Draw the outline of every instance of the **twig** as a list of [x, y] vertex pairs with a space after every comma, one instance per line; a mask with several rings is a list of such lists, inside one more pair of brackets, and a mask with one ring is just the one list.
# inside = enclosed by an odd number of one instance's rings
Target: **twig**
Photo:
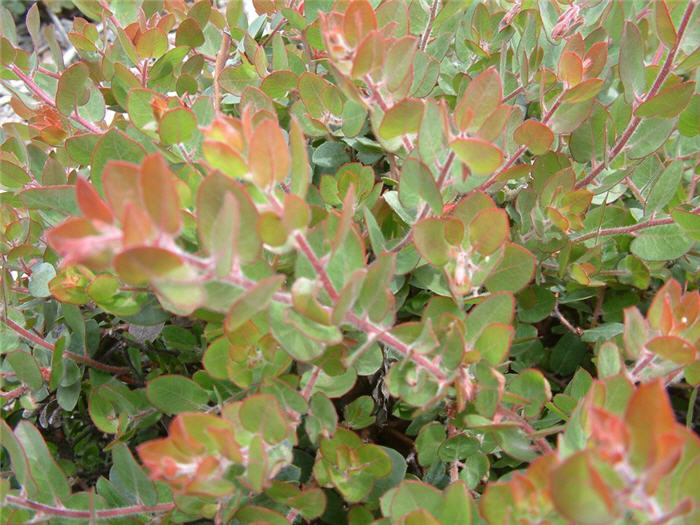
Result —
[[575, 335], [580, 336], [583, 334], [583, 330], [579, 327], [575, 327], [563, 316], [559, 310], [558, 303], [558, 294], [556, 294], [556, 298], [557, 302], [554, 307], [553, 311], [555, 315], [560, 321], [569, 331]]
[[231, 43], [231, 37], [227, 32], [223, 32], [222, 42], [218, 53], [216, 57], [214, 76], [214, 105], [216, 114], [220, 112], [222, 95], [221, 97], [221, 88], [219, 78], [228, 57], [228, 53]]
[[305, 387], [301, 394], [304, 399], [308, 402], [311, 396], [311, 393], [320, 374], [321, 368], [317, 366], [314, 366], [313, 370], [308, 382]]
[[438, 5], [440, 0], [434, 0], [430, 10], [429, 17], [426, 27], [421, 37], [420, 42], [418, 48], [421, 52], [425, 50], [431, 33], [432, 28], [436, 15]]
[[[116, 374], [127, 374], [131, 372], [130, 367], [121, 367], [104, 364], [89, 357], [67, 351], [64, 351], [62, 355], [72, 360], [100, 370]], [[54, 352], [55, 346], [17, 324], [8, 318], [0, 318], [0, 322], [12, 329], [19, 335], [41, 347]]]
[[[581, 242], [599, 236], [619, 235], [626, 234], [652, 227], [661, 225], [670, 224], [674, 222], [673, 218], [667, 217], [668, 218], [656, 219], [651, 219], [634, 225], [597, 230], [597, 231], [588, 233], [572, 239], [575, 242]], [[690, 212], [696, 215], [700, 214], [700, 207], [696, 207]]]
[[[644, 98], [644, 101], [651, 99], [658, 91], [670, 72], [673, 62], [683, 36], [691, 17], [696, 1], [690, 1], [687, 6], [677, 32], [676, 40], [655, 80], [651, 88]], [[611, 152], [606, 162], [600, 164], [587, 176], [576, 184], [575, 189], [579, 189], [586, 186], [596, 178], [602, 171], [622, 150], [640, 123], [642, 118], [634, 116]]]
[[29, 387], [22, 385], [10, 391], [6, 392], [0, 391], [0, 398], [11, 400], [23, 394]]
[[506, 408], [501, 406], [498, 411], [507, 417], [517, 423], [521, 430], [531, 439], [535, 442], [540, 450], [544, 453], [552, 452], [552, 448], [548, 441], [543, 437], [535, 437], [538, 433], [525, 418]]
[[694, 419], [694, 412], [695, 404], [697, 399], [699, 386], [695, 386], [692, 391], [690, 395], [688, 409], [686, 416], [686, 428], [692, 429], [694, 425], [693, 423]]
[[5, 501], [16, 506], [37, 511], [50, 516], [57, 516], [89, 520], [95, 517], [103, 519], [147, 513], [154, 513], [167, 512], [171, 510], [175, 507], [175, 503], [166, 503], [158, 504], [153, 506], [141, 505], [100, 510], [87, 510], [85, 511], [52, 506], [18, 497], [11, 495], [5, 495]]

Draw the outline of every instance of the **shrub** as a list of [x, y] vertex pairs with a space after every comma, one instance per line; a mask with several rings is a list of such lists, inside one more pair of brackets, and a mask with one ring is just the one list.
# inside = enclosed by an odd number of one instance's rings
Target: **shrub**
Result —
[[[36, 4], [25, 18], [36, 51], [20, 49], [10, 14], [1, 11], [0, 78], [20, 122], [4, 123], [1, 134], [2, 368], [0, 484], [2, 522], [92, 520], [241, 523], [537, 523], [699, 523], [700, 439], [691, 431], [700, 372], [697, 344], [700, 339], [698, 161], [698, 10], [693, 2], [538, 2], [255, 0], [258, 18], [248, 25], [237, 0], [219, 9], [208, 1], [73, 1], [85, 18], [76, 18], [68, 36], [78, 58], [66, 65], [52, 31], [41, 31]], [[36, 54], [42, 35], [49, 40], [50, 59]]]

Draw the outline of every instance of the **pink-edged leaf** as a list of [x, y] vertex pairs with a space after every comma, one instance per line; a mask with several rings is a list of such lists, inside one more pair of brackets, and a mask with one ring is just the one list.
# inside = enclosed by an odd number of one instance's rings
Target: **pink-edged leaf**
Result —
[[503, 163], [503, 154], [501, 149], [490, 143], [476, 138], [466, 138], [464, 139], [457, 139], [451, 142], [450, 146], [455, 152], [461, 161], [465, 163], [475, 175], [485, 175], [493, 172]]
[[637, 117], [651, 117], [672, 118], [677, 116], [689, 103], [694, 94], [695, 88], [695, 82], [689, 81], [683, 83], [677, 84], [669, 88], [665, 89], [650, 99], [638, 106], [634, 113]]
[[482, 255], [489, 255], [497, 251], [509, 237], [509, 223], [507, 214], [504, 209], [496, 208], [491, 208], [481, 212], [473, 219], [469, 225], [469, 237], [471, 245]]
[[604, 84], [604, 80], [599, 78], [590, 78], [592, 79], [585, 80], [568, 90], [564, 95], [562, 100], [565, 102], [574, 103], [584, 102], [593, 98], [600, 92]]
[[178, 194], [175, 185], [175, 179], [167, 163], [160, 154], [151, 154], [145, 158], [141, 166], [140, 179], [141, 194], [143, 203], [153, 222], [161, 231], [174, 236], [179, 232], [181, 225], [180, 207]]
[[180, 256], [163, 248], [148, 246], [138, 246], [125, 250], [114, 257], [114, 265], [115, 269], [124, 282], [131, 284], [138, 285], [147, 283], [152, 278], [163, 277], [179, 267], [183, 266], [184, 262]]
[[450, 259], [450, 247], [445, 238], [445, 227], [444, 222], [436, 218], [427, 218], [417, 223], [413, 229], [413, 240], [417, 250], [427, 261], [436, 266], [444, 266]]
[[[241, 326], [249, 319], [265, 308], [272, 298], [275, 293], [279, 291], [285, 279], [283, 275], [274, 275], [274, 276], [261, 280], [254, 286], [247, 290], [234, 301], [224, 321], [224, 330], [227, 336], [233, 336], [236, 330]], [[235, 344], [236, 340], [231, 342]]]
[[646, 344], [646, 348], [650, 351], [677, 364], [688, 364], [694, 361], [696, 357], [696, 347], [688, 341], [680, 337], [671, 335], [664, 335], [653, 338]]
[[228, 144], [219, 141], [206, 139], [203, 143], [202, 148], [204, 157], [212, 167], [231, 177], [243, 177], [248, 171], [246, 163], [242, 155]]
[[344, 33], [345, 39], [350, 46], [354, 47], [365, 38], [366, 35], [377, 28], [377, 22], [374, 10], [368, 0], [355, 0], [345, 9], [344, 26]]
[[584, 57], [583, 63], [584, 67], [584, 78], [587, 79], [598, 77], [603, 70], [607, 62], [608, 52], [608, 42], [597, 42], [596, 44], [592, 45]]
[[250, 140], [249, 149], [249, 167], [255, 183], [260, 189], [265, 189], [274, 183], [282, 181], [288, 175], [291, 164], [291, 159], [288, 145], [278, 124], [270, 119], [266, 119], [256, 127]]
[[400, 102], [387, 111], [379, 127], [379, 133], [386, 141], [402, 135], [418, 133], [423, 112], [424, 104], [422, 100], [413, 98], [415, 99], [405, 99]]
[[141, 204], [141, 199], [139, 185], [140, 170], [138, 165], [122, 161], [110, 161], [107, 164], [102, 175], [102, 180], [105, 196], [109, 205], [118, 219], [123, 222], [125, 215], [125, 208], [128, 203]]
[[554, 135], [547, 125], [541, 123], [535, 120], [527, 120], [520, 125], [514, 132], [514, 140], [519, 144], [527, 146], [533, 154], [540, 155], [548, 151], [552, 144], [554, 139]]
[[78, 177], [76, 183], [76, 198], [78, 205], [85, 216], [90, 219], [101, 221], [107, 223], [113, 223], [114, 217], [110, 209], [102, 199], [92, 185], [81, 177]]
[[[501, 78], [498, 72], [495, 68], [490, 68], [474, 78], [467, 86], [462, 96], [455, 107], [455, 120], [463, 130], [475, 130], [480, 128], [484, 123], [487, 118], [499, 105], [503, 95]], [[471, 112], [471, 118], [465, 117]]]
[[497, 291], [509, 291], [514, 293], [519, 291], [527, 285], [534, 277], [536, 258], [530, 251], [523, 247], [513, 243], [507, 242], [505, 248], [505, 252], [503, 258], [496, 267], [485, 282], [485, 286], [492, 292]]
[[583, 77], [583, 61], [577, 54], [569, 51], [566, 51], [561, 54], [558, 67], [558, 75], [560, 80], [564, 82], [566, 86], [573, 87], [580, 83]]

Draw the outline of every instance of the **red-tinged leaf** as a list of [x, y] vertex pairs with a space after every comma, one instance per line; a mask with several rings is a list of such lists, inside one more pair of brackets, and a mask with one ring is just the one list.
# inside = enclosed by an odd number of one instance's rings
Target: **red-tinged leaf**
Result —
[[470, 244], [482, 255], [490, 255], [498, 250], [509, 237], [509, 225], [507, 213], [503, 209], [497, 208], [491, 208], [481, 212], [473, 219], [469, 225], [469, 236]]
[[359, 78], [366, 74], [371, 73], [376, 69], [382, 65], [385, 52], [385, 45], [384, 38], [381, 31], [373, 31], [366, 35], [359, 45], [356, 51], [351, 72], [352, 78]]
[[262, 122], [256, 127], [250, 140], [249, 149], [249, 165], [253, 180], [259, 188], [266, 189], [271, 185], [285, 179], [290, 171], [291, 159], [288, 145], [278, 124], [270, 118]]
[[105, 198], [119, 220], [123, 222], [125, 216], [124, 214], [126, 205], [130, 202], [139, 205], [141, 202], [141, 192], [139, 188], [139, 166], [126, 162], [114, 160], [107, 163], [102, 174], [102, 183], [104, 188]]
[[495, 180], [500, 181], [516, 180], [528, 176], [533, 166], [529, 164], [522, 164], [513, 166], [502, 172], [500, 174]]
[[412, 36], [407, 36], [395, 41], [393, 45], [389, 48], [384, 61], [384, 73], [387, 87], [391, 92], [395, 92], [405, 84], [408, 83], [410, 88], [410, 81], [407, 82], [408, 78], [412, 78], [414, 58], [417, 47], [417, 39]]
[[297, 120], [292, 116], [290, 120], [290, 130], [289, 134], [291, 155], [291, 191], [297, 195], [305, 197], [311, 177], [311, 169], [308, 156], [307, 146], [303, 132]]
[[[259, 312], [265, 309], [275, 293], [279, 291], [286, 278], [282, 275], [274, 275], [274, 276], [261, 280], [254, 286], [247, 290], [234, 301], [224, 321], [224, 330], [228, 337], [233, 335], [238, 328]], [[238, 341], [232, 340], [234, 344]]]
[[158, 58], [166, 52], [168, 48], [168, 43], [167, 36], [164, 31], [156, 27], [147, 30], [140, 34], [136, 41], [135, 46], [137, 54], [142, 58]]
[[180, 256], [163, 248], [148, 246], [141, 246], [128, 249], [118, 254], [114, 259], [114, 265], [115, 269], [124, 282], [131, 284], [138, 285], [147, 283], [151, 278], [158, 277], [163, 277], [179, 267], [183, 266], [184, 262]]
[[181, 226], [181, 222], [179, 198], [175, 185], [174, 177], [167, 163], [160, 154], [151, 154], [145, 158], [141, 166], [140, 181], [141, 192], [143, 204], [155, 225], [162, 231], [173, 236], [177, 235]]
[[595, 99], [591, 99], [587, 101], [579, 103], [572, 103], [564, 102], [556, 109], [549, 122], [550, 129], [556, 134], [569, 134], [576, 130], [589, 116], [594, 106]]
[[492, 142], [498, 139], [507, 123], [513, 109], [511, 106], [505, 105], [499, 105], [488, 117], [476, 133], [477, 137], [488, 142]]
[[603, 70], [607, 62], [608, 50], [608, 42], [598, 42], [592, 46], [585, 55], [583, 60], [584, 72], [584, 78], [587, 79], [598, 77]]
[[481, 191], [474, 191], [462, 198], [452, 210], [451, 215], [460, 220], [463, 224], [468, 225], [480, 211], [496, 207], [494, 201], [485, 193]]
[[568, 90], [564, 95], [562, 100], [565, 102], [574, 103], [584, 102], [593, 98], [600, 92], [604, 84], [604, 80], [599, 78], [591, 78], [582, 82]]
[[167, 111], [162, 116], [158, 125], [158, 132], [163, 144], [168, 145], [176, 144], [189, 141], [197, 126], [197, 121], [194, 112], [187, 108], [182, 107], [178, 107]]
[[633, 394], [629, 401], [625, 414], [625, 420], [629, 434], [628, 454], [631, 465], [636, 468], [643, 469], [654, 463], [657, 451], [657, 441], [661, 435], [674, 431], [677, 425], [668, 395], [662, 381], [658, 379], [647, 383], [642, 383]]
[[202, 147], [204, 157], [213, 169], [217, 169], [228, 176], [237, 178], [242, 177], [248, 172], [248, 167], [243, 157], [236, 150], [226, 143], [214, 140], [204, 140]]
[[[101, 136], [96, 145], [92, 157], [90, 165], [90, 180], [100, 194], [104, 192], [102, 180], [106, 167], [110, 161], [123, 161], [136, 163], [140, 163], [146, 155], [145, 148], [116, 127], [112, 127], [106, 133]], [[115, 205], [110, 202], [112, 209], [119, 214]]]
[[494, 366], [496, 366], [505, 361], [515, 332], [513, 326], [501, 323], [492, 323], [487, 326], [479, 336], [473, 347], [479, 352], [480, 356]]
[[[500, 104], [503, 95], [501, 78], [498, 72], [495, 68], [490, 68], [470, 81], [455, 108], [455, 120], [463, 130], [474, 130], [478, 129], [483, 125], [487, 118]], [[471, 119], [465, 117], [470, 111], [472, 115]]]
[[69, 115], [75, 109], [86, 104], [90, 97], [89, 68], [82, 62], [77, 62], [63, 71], [57, 85], [55, 98], [56, 106], [62, 114]]
[[107, 223], [112, 223], [114, 218], [110, 209], [102, 199], [92, 185], [81, 177], [78, 177], [76, 183], [76, 198], [78, 205], [85, 216], [90, 219], [101, 221]]
[[46, 235], [48, 244], [65, 259], [65, 263], [83, 263], [93, 268], [103, 268], [108, 264], [112, 247], [111, 243], [118, 242], [118, 237], [112, 237], [105, 239], [100, 231], [96, 229], [91, 220], [82, 217], [78, 218], [71, 218], [48, 231]]
[[420, 99], [404, 99], [386, 112], [379, 127], [379, 133], [386, 141], [402, 135], [418, 133], [423, 112], [424, 104]]
[[450, 247], [445, 238], [445, 226], [442, 220], [434, 218], [429, 218], [416, 223], [413, 229], [413, 241], [418, 251], [427, 261], [436, 266], [444, 266], [450, 259]]
[[195, 48], [205, 43], [205, 38], [201, 28], [197, 21], [192, 18], [186, 18], [179, 23], [176, 33], [175, 42], [175, 46], [186, 46], [191, 48]]
[[658, 0], [654, 2], [654, 23], [658, 37], [668, 48], [672, 48], [674, 46], [677, 39], [677, 33], [672, 20], [666, 0]]
[[691, 81], [673, 85], [675, 86], [665, 89], [655, 96], [638, 106], [634, 113], [637, 117], [649, 117], [672, 118], [680, 114], [683, 109], [689, 104], [695, 89], [695, 82]]
[[588, 451], [581, 451], [570, 456], [551, 471], [551, 489], [552, 499], [558, 511], [568, 519], [574, 522], [584, 525], [598, 525], [602, 523], [611, 523], [615, 521], [615, 504], [611, 488], [607, 486], [600, 474], [591, 466]]
[[127, 247], [145, 244], [153, 237], [156, 232], [155, 227], [148, 213], [142, 208], [129, 201], [124, 208], [124, 217], [122, 221], [123, 245]]
[[527, 285], [534, 277], [536, 258], [530, 251], [523, 247], [513, 243], [507, 242], [505, 248], [505, 252], [502, 259], [484, 283], [488, 290], [492, 292], [499, 291], [509, 291], [515, 293], [519, 291]]
[[451, 142], [450, 146], [455, 152], [461, 161], [465, 163], [475, 175], [485, 175], [493, 172], [503, 163], [503, 153], [499, 148], [488, 142], [474, 138], [467, 138], [465, 139], [457, 139]]
[[514, 132], [514, 140], [519, 144], [526, 145], [534, 155], [541, 155], [550, 149], [554, 139], [554, 134], [546, 125], [534, 120], [527, 120], [520, 125]]
[[306, 228], [311, 218], [311, 209], [305, 200], [297, 195], [291, 193], [285, 195], [284, 199], [282, 220], [285, 226], [290, 232], [296, 230], [302, 230]]
[[353, 0], [345, 10], [344, 25], [344, 33], [345, 39], [350, 46], [354, 47], [363, 40], [366, 35], [377, 28], [377, 22], [374, 10], [368, 0]]
[[677, 364], [685, 365], [694, 361], [696, 357], [696, 350], [693, 344], [680, 337], [671, 335], [664, 335], [653, 338], [646, 344], [646, 348], [650, 351]]
[[644, 43], [639, 28], [632, 22], [627, 21], [625, 24], [620, 45], [620, 49], [618, 65], [619, 69], [619, 76], [624, 86], [625, 98], [628, 102], [633, 102], [635, 97], [645, 92], [646, 86], [646, 82], [644, 64]]
[[558, 77], [569, 87], [573, 87], [579, 84], [583, 77], [583, 61], [577, 54], [569, 51], [566, 51], [561, 54], [558, 66]]
[[675, 279], [671, 279], [658, 290], [647, 311], [647, 318], [652, 329], [660, 330], [664, 333], [668, 333], [673, 324], [673, 306], [680, 303], [682, 295], [682, 289], [679, 283]]

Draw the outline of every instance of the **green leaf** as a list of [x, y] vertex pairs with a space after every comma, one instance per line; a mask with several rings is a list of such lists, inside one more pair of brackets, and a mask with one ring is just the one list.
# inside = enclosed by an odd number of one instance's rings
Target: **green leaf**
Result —
[[680, 114], [690, 102], [694, 94], [695, 86], [695, 82], [690, 81], [674, 85], [666, 89], [639, 105], [633, 113], [638, 117], [646, 118], [650, 117], [673, 118]]
[[681, 257], [691, 249], [694, 244], [693, 239], [689, 237], [681, 227], [674, 223], [673, 224], [654, 226], [640, 231], [637, 236], [632, 242], [630, 246], [631, 252], [644, 260], [651, 261], [668, 261]]
[[186, 46], [192, 48], [200, 47], [205, 42], [205, 38], [199, 23], [193, 18], [186, 18], [179, 23], [176, 31], [175, 44], [177, 46]]
[[417, 133], [419, 129], [424, 105], [420, 99], [411, 98], [413, 99], [405, 99], [395, 105], [386, 112], [379, 127], [379, 133], [385, 140], [389, 140], [399, 136]]
[[677, 224], [682, 228], [689, 237], [696, 241], [700, 241], [700, 215], [678, 208], [677, 208], [671, 211], [671, 215], [675, 222]]
[[77, 204], [75, 187], [71, 185], [45, 186], [26, 189], [19, 194], [21, 200], [27, 208], [34, 209], [44, 209], [55, 210], [66, 215], [78, 215], [80, 211]]
[[445, 238], [445, 223], [439, 219], [433, 218], [427, 218], [417, 223], [413, 229], [413, 241], [418, 251], [427, 261], [436, 266], [444, 266], [450, 259], [450, 247]]
[[56, 105], [60, 111], [66, 115], [71, 114], [73, 110], [86, 104], [90, 97], [90, 92], [86, 84], [89, 80], [89, 69], [83, 62], [78, 62], [63, 71], [59, 80], [56, 93]]
[[423, 467], [428, 467], [434, 464], [438, 459], [438, 451], [441, 445], [447, 436], [444, 425], [436, 422], [427, 424], [421, 429], [415, 442], [415, 447], [418, 454], [418, 461]]
[[465, 459], [474, 454], [479, 450], [480, 446], [479, 441], [476, 437], [463, 434], [458, 434], [449, 438], [442, 443], [438, 450], [438, 456], [442, 461], [449, 462]]
[[450, 146], [457, 155], [461, 161], [467, 165], [475, 175], [485, 175], [493, 172], [503, 163], [503, 153], [499, 148], [490, 143], [477, 138], [466, 138], [464, 139], [457, 139], [451, 142]]
[[664, 207], [673, 197], [676, 193], [682, 177], [683, 171], [683, 162], [680, 160], [675, 160], [668, 165], [656, 180], [647, 197], [645, 208], [645, 215], [648, 216]]
[[[234, 332], [248, 320], [266, 308], [273, 296], [281, 287], [285, 279], [283, 275], [277, 275], [261, 280], [253, 287], [247, 290], [236, 299], [226, 317], [224, 323], [224, 329], [227, 335], [231, 336]], [[235, 344], [235, 340], [230, 342]]]
[[428, 166], [416, 159], [409, 158], [404, 163], [401, 173], [399, 187], [399, 198], [402, 204], [408, 208], [413, 208], [417, 206], [420, 198], [427, 203], [435, 214], [438, 215], [442, 212], [442, 196], [435, 180]]
[[644, 42], [639, 28], [632, 22], [626, 21], [624, 25], [624, 29], [620, 43], [620, 52], [618, 65], [619, 69], [619, 75], [624, 87], [625, 96], [625, 100], [629, 102], [634, 101], [635, 96], [638, 96], [645, 92], [646, 87], [646, 83], [644, 67]]
[[666, 141], [675, 128], [675, 120], [671, 119], [653, 118], [642, 120], [642, 121], [630, 138], [627, 148], [627, 154], [630, 159], [639, 159], [643, 158], [659, 149]]
[[288, 431], [287, 422], [281, 411], [276, 398], [269, 394], [256, 394], [248, 397], [242, 402], [239, 415], [243, 425], [248, 431], [261, 434], [264, 439], [267, 443], [274, 444], [281, 442], [287, 435]]
[[518, 143], [527, 146], [533, 154], [538, 155], [542, 154], [549, 150], [554, 140], [554, 136], [552, 132], [546, 125], [534, 120], [527, 120], [514, 131], [514, 140]]
[[134, 458], [129, 449], [125, 444], [119, 443], [112, 450], [112, 467], [110, 470], [110, 481], [135, 504], [155, 505], [157, 501], [157, 493], [154, 485]]
[[146, 394], [149, 400], [155, 407], [164, 412], [170, 414], [174, 414], [187, 411], [200, 411], [209, 402], [209, 394], [203, 388], [193, 381], [183, 376], [175, 375], [164, 375], [151, 380], [146, 387]]
[[56, 271], [52, 265], [44, 262], [45, 263], [38, 263], [32, 267], [32, 271], [29, 280], [28, 286], [29, 292], [32, 296], [42, 298], [49, 297], [51, 293], [48, 286], [49, 282], [56, 276]]
[[111, 160], [124, 160], [133, 163], [140, 163], [146, 155], [146, 153], [143, 147], [124, 133], [116, 128], [110, 128], [98, 141], [92, 155], [91, 164], [91, 181], [100, 194], [104, 195], [102, 183], [102, 175], [107, 162]]
[[197, 121], [193, 112], [189, 109], [180, 107], [165, 112], [159, 122], [158, 132], [164, 145], [170, 145], [189, 141], [197, 127]]
[[43, 378], [38, 364], [35, 358], [29, 352], [19, 349], [7, 354], [6, 361], [12, 368], [19, 379], [30, 388], [35, 391], [41, 388], [43, 384]]
[[505, 252], [503, 257], [496, 267], [484, 283], [487, 288], [492, 292], [503, 291], [517, 292], [524, 288], [534, 277], [536, 258], [531, 252], [519, 245], [508, 242], [505, 246]]

